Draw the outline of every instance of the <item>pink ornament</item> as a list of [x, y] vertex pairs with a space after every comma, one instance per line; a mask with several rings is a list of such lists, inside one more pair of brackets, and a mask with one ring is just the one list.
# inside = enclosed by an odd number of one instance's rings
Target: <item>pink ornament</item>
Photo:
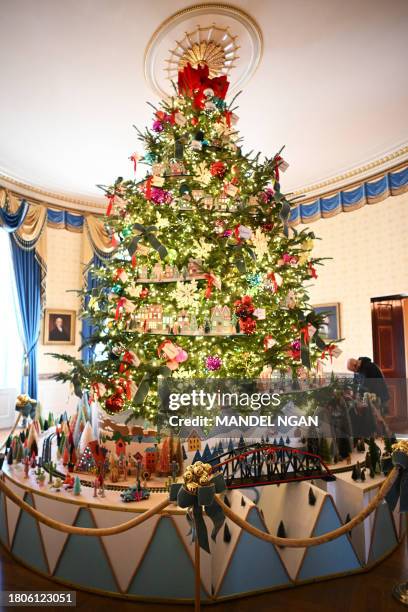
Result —
[[164, 190], [159, 187], [152, 187], [151, 192], [151, 198], [150, 198], [154, 203], [159, 204], [169, 204], [171, 203], [173, 199], [172, 194], [168, 191]]
[[210, 356], [212, 355], [205, 357], [205, 368], [210, 371], [215, 371], [219, 370], [222, 366], [222, 359], [217, 355]]
[[162, 132], [164, 128], [162, 122], [158, 120], [155, 120], [153, 123], [152, 127], [153, 131], [158, 132], [156, 133]]
[[176, 360], [178, 363], [182, 363], [186, 361], [188, 358], [188, 354], [185, 350], [181, 349], [180, 350], [177, 356], [176, 355]]

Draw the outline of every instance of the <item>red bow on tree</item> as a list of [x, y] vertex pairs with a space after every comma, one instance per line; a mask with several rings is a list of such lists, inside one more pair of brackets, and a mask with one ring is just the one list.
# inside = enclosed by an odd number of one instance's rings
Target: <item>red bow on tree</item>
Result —
[[209, 69], [207, 65], [199, 66], [195, 69], [188, 63], [185, 68], [178, 73], [178, 88], [179, 94], [193, 98], [194, 104], [197, 108], [203, 109], [205, 100], [204, 90], [208, 88], [212, 89], [216, 97], [223, 99], [225, 98], [229, 85], [226, 75], [213, 78], [209, 78]]

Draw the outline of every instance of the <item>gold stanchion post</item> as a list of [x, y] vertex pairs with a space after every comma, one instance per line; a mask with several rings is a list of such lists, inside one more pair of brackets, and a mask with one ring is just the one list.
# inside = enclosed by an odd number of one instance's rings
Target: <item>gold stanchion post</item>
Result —
[[195, 603], [194, 612], [200, 612], [201, 606], [201, 578], [200, 573], [201, 575], [200, 568], [200, 547], [197, 532], [196, 528], [195, 545]]
[[[408, 607], [408, 581], [395, 585], [392, 591], [394, 598], [404, 605]], [[406, 544], [404, 545], [408, 545], [408, 513], [405, 514], [406, 526], [406, 530], [405, 534]]]

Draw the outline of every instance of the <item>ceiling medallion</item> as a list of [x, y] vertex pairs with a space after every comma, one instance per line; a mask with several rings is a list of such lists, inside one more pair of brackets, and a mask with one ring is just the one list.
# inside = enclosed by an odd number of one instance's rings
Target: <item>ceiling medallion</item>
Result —
[[[173, 92], [171, 82], [177, 80], [178, 71], [189, 63], [194, 67], [201, 65], [208, 65], [210, 77], [226, 74], [230, 81], [230, 92], [242, 87], [254, 73], [262, 56], [263, 43], [260, 28], [250, 16], [240, 9], [226, 4], [209, 3], [192, 6], [176, 13], [163, 22], [153, 35], [146, 49], [144, 61], [145, 76], [153, 91], [162, 98]], [[245, 62], [239, 62], [238, 49], [241, 56], [245, 58]]]
[[201, 65], [207, 65], [209, 69], [209, 76], [213, 78], [221, 74], [229, 74], [231, 68], [235, 67], [235, 62], [238, 58], [237, 52], [239, 48], [237, 41], [237, 36], [233, 36], [230, 32], [228, 28], [221, 28], [215, 25], [204, 27], [197, 26], [196, 30], [186, 33], [182, 41], [177, 41], [176, 45], [170, 52], [170, 57], [165, 60], [168, 65], [166, 69], [170, 80], [176, 80], [178, 71], [182, 70], [189, 62], [194, 69]]

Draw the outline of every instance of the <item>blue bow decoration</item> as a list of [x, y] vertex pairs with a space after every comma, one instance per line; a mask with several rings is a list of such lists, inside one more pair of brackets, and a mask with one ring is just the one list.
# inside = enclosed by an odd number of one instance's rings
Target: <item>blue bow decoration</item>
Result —
[[405, 450], [401, 450], [401, 445], [407, 445], [407, 443], [403, 441], [395, 445], [395, 449], [392, 454], [392, 459], [393, 465], [399, 469], [399, 474], [392, 487], [386, 496], [386, 500], [392, 511], [396, 506], [399, 498], [400, 501], [400, 506], [399, 511], [402, 513], [408, 512], [408, 454]]
[[190, 492], [183, 484], [177, 483], [172, 485], [170, 489], [170, 501], [176, 501], [179, 507], [188, 509], [186, 517], [190, 527], [193, 542], [197, 537], [200, 547], [208, 553], [210, 552], [208, 535], [206, 526], [203, 515], [203, 506], [207, 516], [213, 521], [213, 527], [211, 535], [213, 542], [226, 519], [222, 510], [215, 500], [215, 494], [223, 492], [226, 488], [223, 475], [219, 473], [212, 477], [208, 486], [202, 486], [198, 487], [197, 492]]

